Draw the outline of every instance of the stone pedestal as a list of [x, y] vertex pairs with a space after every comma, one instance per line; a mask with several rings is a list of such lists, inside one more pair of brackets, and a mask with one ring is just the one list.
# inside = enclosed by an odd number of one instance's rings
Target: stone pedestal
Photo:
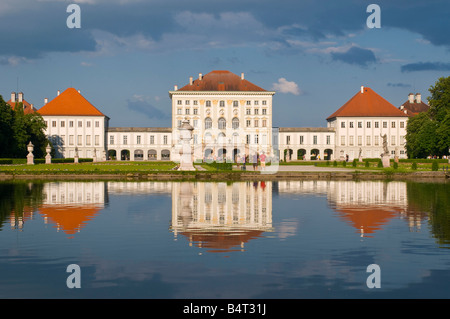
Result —
[[34, 149], [34, 145], [30, 141], [28, 145], [27, 144], [27, 149], [29, 153], [28, 152], [27, 159], [27, 164], [30, 165], [34, 165], [34, 157], [33, 153], [32, 153]]
[[384, 167], [390, 167], [390, 156], [388, 155], [383, 155], [381, 159], [382, 159], [383, 168]]
[[187, 120], [184, 120], [179, 128], [180, 132], [180, 137], [182, 144], [180, 155], [180, 163], [179, 170], [195, 171], [193, 164], [192, 151], [190, 141], [192, 138], [192, 132], [194, 128], [191, 126]]
[[47, 164], [51, 164], [51, 154], [50, 156], [51, 148], [49, 144], [48, 144], [46, 148], [46, 153], [47, 153], [45, 157], [45, 163]]

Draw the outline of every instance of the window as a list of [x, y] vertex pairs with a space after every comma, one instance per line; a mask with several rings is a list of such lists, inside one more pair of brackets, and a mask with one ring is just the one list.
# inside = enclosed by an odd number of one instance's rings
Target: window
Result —
[[127, 145], [127, 141], [128, 139], [127, 135], [124, 135], [123, 138], [123, 144], [126, 145]]
[[375, 128], [379, 128], [379, 122], [375, 122], [374, 125], [375, 123]]
[[110, 145], [114, 145], [114, 136], [110, 136]]
[[225, 107], [225, 101], [220, 101], [219, 103], [220, 107]]
[[250, 135], [248, 135], [250, 134], [246, 135], [246, 144], [250, 144]]
[[387, 122], [383, 122], [383, 128], [387, 128]]
[[221, 129], [226, 129], [226, 122], [225, 118], [221, 117], [223, 118], [219, 118], [218, 123], [218, 128]]
[[362, 122], [358, 122], [358, 128], [362, 128]]
[[185, 109], [185, 115], [189, 115], [190, 113], [190, 109]]
[[313, 138], [313, 144], [317, 144], [317, 135], [314, 135]]
[[254, 109], [254, 114], [257, 115], [259, 114], [259, 109]]
[[100, 121], [95, 121], [95, 127], [100, 127], [99, 122]]
[[395, 136], [391, 136], [391, 145], [396, 145], [396, 137]]
[[251, 105], [251, 101], [249, 100], [247, 100], [246, 103], [246, 105]]
[[194, 144], [198, 144], [198, 135], [197, 134], [193, 134], [193, 142]]
[[331, 144], [331, 137], [332, 136], [328, 135], [326, 137], [326, 143], [327, 145]]
[[91, 145], [91, 136], [90, 135], [86, 135], [86, 145], [89, 145], [87, 146]]
[[45, 121], [45, 126], [48, 127], [48, 123], [49, 122]]
[[198, 101], [196, 100], [194, 100], [193, 103], [193, 105], [198, 105]]
[[251, 121], [250, 120], [246, 120], [246, 127], [251, 127]]
[[210, 107], [211, 105], [211, 101], [209, 100], [207, 100], [205, 105], [207, 106], [205, 107]]
[[65, 127], [65, 121], [61, 121], [60, 124], [61, 127]]
[[168, 142], [168, 137], [169, 136], [165, 135], [163, 137], [163, 144], [167, 144]]
[[99, 145], [99, 140], [100, 136], [99, 135], [95, 135], [95, 145], [99, 146], [97, 145]]
[[82, 121], [78, 121], [78, 127], [82, 127]]
[[355, 137], [351, 136], [349, 138], [349, 145], [352, 146], [353, 146], [354, 142], [354, 138]]
[[190, 105], [190, 100], [186, 100], [185, 103], [185, 105]]
[[366, 145], [369, 146], [371, 145], [371, 136], [366, 136]]
[[303, 144], [304, 142], [304, 137], [302, 134], [300, 137], [300, 144]]
[[362, 146], [362, 136], [358, 136], [358, 146]]
[[377, 135], [375, 136], [374, 137], [374, 145], [377, 146], [379, 145], [379, 136]]
[[254, 103], [254, 105], [259, 105], [259, 101], [257, 100], [255, 100]]
[[267, 109], [262, 109], [262, 113], [263, 115], [267, 115]]
[[73, 127], [74, 126], [74, 122], [73, 121], [69, 121], [69, 127]]
[[238, 107], [239, 106], [239, 102], [235, 100], [234, 102], [233, 100], [233, 107]]
[[193, 120], [193, 126], [194, 128], [198, 128], [198, 120]]
[[91, 122], [89, 121], [87, 121], [86, 125], [89, 129], [91, 126]]
[[182, 115], [182, 109], [180, 108], [177, 109], [177, 114], [180, 115]]
[[212, 119], [208, 117], [208, 118], [205, 119], [205, 129], [211, 129], [212, 127]]
[[290, 136], [288, 136], [290, 135], [286, 136], [286, 145], [290, 145]]
[[136, 144], [141, 144], [141, 137], [139, 134], [136, 138]]
[[402, 121], [400, 123], [400, 128], [404, 128], [406, 126], [404, 124], [406, 123]]
[[263, 100], [262, 103], [262, 105], [267, 105], [267, 101], [265, 100]]
[[341, 122], [341, 128], [345, 128], [345, 122]]
[[74, 145], [74, 135], [69, 135], [69, 145]]
[[259, 135], [257, 134], [255, 134], [255, 139], [254, 137], [255, 144], [258, 144], [259, 142]]
[[196, 107], [194, 110], [193, 108], [193, 113], [194, 115], [198, 115], [198, 110]]
[[151, 135], [150, 138], [150, 144], [154, 144], [154, 135]]
[[232, 121], [232, 128], [234, 129], [238, 129], [239, 127], [239, 119], [237, 118], [233, 118]]
[[254, 120], [254, 127], [259, 127], [259, 120]]
[[52, 127], [56, 127], [56, 121], [52, 121]]
[[182, 105], [182, 100], [177, 100], [177, 104], [180, 105]]
[[396, 127], [396, 123], [395, 122], [391, 122], [391, 128], [395, 128]]
[[251, 109], [246, 109], [246, 113], [247, 115], [251, 115]]
[[78, 135], [77, 138], [77, 145], [82, 145], [82, 135]]
[[367, 128], [371, 128], [371, 122], [367, 122], [366, 125]]
[[352, 128], [354, 127], [353, 124], [352, 120], [350, 123], [349, 121], [349, 127]]
[[267, 121], [266, 120], [262, 120], [262, 127], [267, 127]]
[[344, 146], [345, 144], [345, 136], [341, 136], [341, 146]]
[[61, 135], [61, 140], [60, 138], [61, 145], [64, 145], [65, 139], [65, 135]]

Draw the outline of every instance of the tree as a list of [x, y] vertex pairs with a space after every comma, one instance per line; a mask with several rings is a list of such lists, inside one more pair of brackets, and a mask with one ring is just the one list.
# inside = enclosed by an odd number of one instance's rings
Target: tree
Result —
[[426, 112], [421, 113], [408, 119], [406, 139], [406, 147], [409, 158], [422, 158], [431, 155], [435, 155], [440, 156], [449, 154], [450, 140], [450, 77], [445, 78], [440, 78], [435, 84], [428, 89], [431, 95], [428, 99], [430, 109]]
[[10, 157], [11, 152], [14, 146], [13, 129], [14, 117], [14, 113], [10, 106], [4, 101], [0, 94], [0, 157]]

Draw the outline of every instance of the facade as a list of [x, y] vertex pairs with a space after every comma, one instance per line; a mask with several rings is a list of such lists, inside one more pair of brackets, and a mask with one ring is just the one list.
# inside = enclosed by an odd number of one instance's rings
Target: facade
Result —
[[18, 103], [22, 103], [24, 111], [24, 114], [28, 114], [33, 113], [37, 111], [34, 107], [34, 106], [24, 99], [24, 93], [22, 92], [13, 92], [12, 91], [10, 100], [5, 103], [9, 104], [14, 110]]
[[[405, 141], [407, 118], [430, 108], [421, 99], [420, 94], [410, 95], [402, 106], [396, 107], [368, 87], [363, 87], [346, 103], [328, 117], [326, 127], [273, 127], [272, 121], [274, 92], [266, 90], [246, 80], [243, 73], [239, 76], [228, 71], [216, 70], [204, 75], [200, 73], [196, 79], [190, 77], [186, 85], [168, 92], [172, 106], [172, 127], [109, 127], [109, 118], [90, 103], [75, 88], [69, 88], [57, 96], [37, 111], [42, 115], [47, 125], [46, 133], [56, 150], [57, 157], [71, 158], [75, 156], [105, 160], [125, 160], [138, 161], [167, 160], [180, 161], [181, 142], [179, 127], [186, 119], [193, 128], [191, 144], [194, 161], [217, 160], [235, 161], [238, 155], [250, 156], [265, 153], [271, 160], [349, 160], [367, 158], [380, 158], [386, 147], [391, 157], [406, 158]], [[10, 101], [23, 100], [23, 93], [12, 93]]]

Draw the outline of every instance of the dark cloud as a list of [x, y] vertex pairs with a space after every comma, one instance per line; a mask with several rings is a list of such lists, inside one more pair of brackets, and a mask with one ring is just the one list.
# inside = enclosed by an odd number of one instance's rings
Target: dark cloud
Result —
[[353, 46], [345, 52], [332, 52], [331, 55], [333, 60], [338, 61], [345, 62], [343, 63], [353, 64], [365, 67], [372, 63], [374, 63], [377, 61], [375, 55], [372, 50], [357, 47]]
[[402, 83], [389, 83], [391, 82], [387, 83], [387, 86], [392, 87], [407, 88], [411, 87], [411, 85], [410, 84]]
[[450, 63], [434, 62], [419, 62], [417, 63], [412, 63], [401, 66], [401, 71], [404, 72], [428, 71], [450, 71]]
[[144, 115], [150, 119], [154, 119], [163, 120], [171, 118], [172, 117], [168, 114], [163, 112], [151, 104], [149, 102], [142, 99], [136, 99], [138, 100], [132, 99], [134, 100], [127, 100], [127, 108], [131, 110], [139, 113]]

